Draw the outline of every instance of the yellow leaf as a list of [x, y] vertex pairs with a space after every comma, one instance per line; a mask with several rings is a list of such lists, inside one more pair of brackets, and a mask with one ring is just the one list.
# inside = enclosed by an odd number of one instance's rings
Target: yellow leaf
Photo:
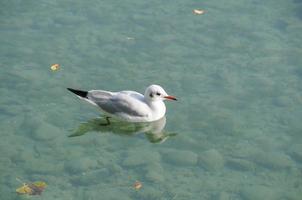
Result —
[[20, 194], [31, 194], [32, 193], [32, 189], [26, 184], [24, 184], [24, 185], [17, 189], [16, 190], [17, 193]]
[[46, 183], [41, 181], [36, 181], [38, 182], [31, 183], [37, 187], [42, 188], [44, 188], [48, 185]]
[[19, 194], [37, 195], [40, 195], [44, 190], [47, 185], [45, 182], [39, 181], [37, 181], [33, 183], [24, 183], [20, 188], [16, 189], [16, 192]]
[[60, 65], [58, 64], [52, 64], [50, 68], [51, 68], [52, 71], [55, 71], [59, 69], [60, 67]]
[[133, 183], [133, 188], [137, 190], [141, 189], [142, 185], [142, 183], [138, 181], [135, 181], [134, 185]]

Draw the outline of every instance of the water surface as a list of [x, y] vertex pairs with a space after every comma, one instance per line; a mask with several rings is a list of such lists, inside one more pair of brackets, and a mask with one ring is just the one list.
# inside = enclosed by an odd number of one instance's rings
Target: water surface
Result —
[[[302, 2], [298, 0], [285, 1], [261, 0], [201, 1], [120, 1], [96, 0], [87, 2], [66, 0], [56, 1], [11, 0], [0, 2], [0, 121], [1, 134], [0, 151], [0, 199], [27, 199], [14, 193], [21, 184], [15, 178], [25, 181], [44, 181], [49, 185], [39, 198], [44, 199], [123, 199], [158, 200], [241, 199], [245, 200], [266, 199], [282, 199], [299, 200], [302, 195], [302, 139], [301, 135], [302, 71], [302, 20]], [[150, 127], [131, 125], [98, 126], [103, 117], [99, 111], [69, 93], [65, 88], [119, 90], [129, 89], [143, 92], [149, 84], [161, 84], [169, 94], [178, 96], [179, 102], [168, 102], [166, 119], [162, 134], [150, 134]], [[136, 191], [131, 187], [136, 180], [142, 181], [143, 189]], [[205, 15], [193, 15], [192, 10], [197, 8], [206, 10]], [[55, 63], [62, 65], [59, 71], [50, 71], [50, 65]]]

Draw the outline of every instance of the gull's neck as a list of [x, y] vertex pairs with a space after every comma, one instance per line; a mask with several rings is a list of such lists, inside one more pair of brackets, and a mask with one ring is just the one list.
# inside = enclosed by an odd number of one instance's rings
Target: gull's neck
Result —
[[163, 101], [159, 100], [157, 101], [147, 101], [147, 105], [148, 104], [151, 111], [153, 120], [157, 120], [162, 118], [165, 114], [166, 110], [166, 107]]

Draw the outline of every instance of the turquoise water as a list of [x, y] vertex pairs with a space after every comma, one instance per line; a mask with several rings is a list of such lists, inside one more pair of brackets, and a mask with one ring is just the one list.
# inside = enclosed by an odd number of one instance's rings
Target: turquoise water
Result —
[[[1, 0], [0, 5], [0, 126], [1, 130], [0, 153], [0, 199], [29, 199], [29, 197], [17, 195], [14, 190], [22, 185], [16, 178], [25, 182], [44, 181], [49, 185], [43, 194], [35, 199], [87, 199], [126, 200], [130, 199], [149, 200], [198, 200], [202, 199], [221, 200], [233, 199], [238, 200], [272, 199], [300, 200], [302, 195], [302, 127], [301, 123], [302, 83], [302, 1], [298, 0], [283, 1], [279, 0], [181, 1], [142, 1], [136, 0], [112, 1], [106, 0], [82, 1], [78, 0], [42, 1]], [[128, 124], [115, 122], [109, 127], [99, 126], [104, 120], [98, 110], [73, 96], [66, 88], [118, 90], [130, 89], [142, 92], [151, 84], [161, 84], [168, 93], [178, 97], [179, 102], [168, 102], [166, 119], [158, 124]], [[144, 185], [140, 190], [134, 190], [132, 186], [137, 179]], [[197, 8], [206, 10], [205, 15], [193, 15], [192, 10]], [[50, 65], [58, 62], [62, 67], [57, 71], [50, 71]]]

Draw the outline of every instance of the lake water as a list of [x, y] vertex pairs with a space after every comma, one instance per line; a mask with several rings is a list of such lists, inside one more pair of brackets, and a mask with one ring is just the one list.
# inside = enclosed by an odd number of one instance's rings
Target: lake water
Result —
[[[0, 5], [0, 124], [1, 132], [0, 153], [0, 199], [29, 199], [27, 195], [19, 195], [14, 191], [25, 182], [44, 181], [48, 185], [43, 194], [34, 199], [91, 200], [103, 199], [108, 200], [198, 200], [202, 199], [219, 200], [300, 200], [302, 195], [302, 33], [302, 0], [230, 0], [226, 1], [210, 0], [203, 1], [179, 0], [156, 1], [125, 0], [121, 1], [97, 0], [90, 1], [70, 0], [51, 1], [47, 0], [1, 0]], [[96, 89], [118, 91], [127, 89], [143, 92], [149, 84], [161, 84], [169, 94], [179, 97], [177, 102], [166, 102], [167, 110], [166, 118], [156, 124], [129, 124], [113, 121], [110, 126], [100, 126], [104, 119], [99, 111], [66, 90], [67, 87], [87, 90]], [[192, 14], [192, 9], [205, 9], [205, 15]], [[132, 187], [136, 180], [142, 182], [142, 189], [136, 190]], [[56, 62], [62, 67], [56, 71], [51, 71], [50, 66]]]

